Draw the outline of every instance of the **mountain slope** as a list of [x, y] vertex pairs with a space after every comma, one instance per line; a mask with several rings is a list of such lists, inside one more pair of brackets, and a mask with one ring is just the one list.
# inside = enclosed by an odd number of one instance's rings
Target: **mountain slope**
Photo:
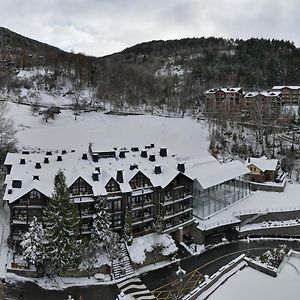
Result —
[[197, 102], [205, 89], [220, 86], [241, 86], [247, 89], [268, 89], [277, 84], [299, 84], [300, 72], [300, 51], [293, 43], [286, 41], [259, 39], [239, 40], [216, 38], [190, 38], [175, 40], [145, 42], [125, 49], [118, 53], [99, 58], [76, 54], [68, 53], [57, 48], [22, 36], [4, 28], [0, 28], [0, 88], [5, 89], [23, 88], [31, 83], [20, 79], [14, 74], [20, 71], [39, 67], [45, 70], [39, 77], [39, 82], [45, 81], [44, 87], [40, 84], [34, 84], [38, 90], [43, 88], [50, 92], [61, 91], [63, 86], [71, 90], [79, 90], [89, 88], [97, 91], [98, 98], [113, 103], [116, 107], [121, 107], [125, 104], [132, 105], [165, 105], [175, 110], [183, 110]]

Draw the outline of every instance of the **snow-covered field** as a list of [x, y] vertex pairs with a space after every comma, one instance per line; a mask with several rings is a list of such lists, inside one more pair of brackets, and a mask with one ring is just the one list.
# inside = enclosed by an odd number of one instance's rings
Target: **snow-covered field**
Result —
[[32, 116], [29, 106], [18, 105], [14, 103], [8, 103], [8, 117], [13, 119], [18, 130], [17, 137], [20, 148], [38, 147], [44, 149], [75, 149], [79, 151], [87, 151], [89, 142], [99, 142], [103, 145], [103, 149], [112, 149], [113, 147], [132, 146], [142, 146], [154, 143], [157, 148], [163, 146], [169, 148], [169, 153], [174, 153], [184, 157], [200, 157], [204, 155], [208, 155], [208, 147], [209, 143], [207, 138], [208, 134], [206, 127], [188, 118], [167, 118], [148, 115], [136, 116], [124, 116], [106, 115], [101, 112], [82, 113], [75, 122], [72, 110], [63, 110], [56, 120], [51, 120], [47, 123], [42, 120], [41, 116]]

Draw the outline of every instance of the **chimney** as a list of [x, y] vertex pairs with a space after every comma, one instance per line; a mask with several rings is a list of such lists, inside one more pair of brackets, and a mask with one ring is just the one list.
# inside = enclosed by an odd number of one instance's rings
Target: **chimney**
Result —
[[178, 171], [182, 173], [185, 173], [185, 163], [178, 163], [177, 168]]
[[62, 156], [58, 155], [60, 156], [57, 156], [57, 161], [62, 161]]
[[12, 194], [12, 189], [8, 189], [8, 194]]
[[52, 152], [51, 151], [47, 151], [46, 154], [47, 155], [52, 155]]
[[135, 164], [131, 164], [130, 166], [130, 170], [138, 169], [138, 166]]
[[93, 181], [99, 181], [99, 173], [95, 172], [93, 172], [92, 175]]
[[82, 160], [87, 160], [88, 159], [87, 154], [88, 153], [83, 153], [82, 156]]
[[39, 180], [39, 176], [37, 175], [33, 175], [33, 180]]
[[121, 158], [126, 158], [125, 151], [120, 151], [119, 156]]
[[161, 166], [155, 166], [154, 173], [157, 174], [161, 174]]
[[97, 173], [100, 174], [100, 167], [95, 167], [95, 171], [99, 172]]
[[150, 145], [151, 148], [154, 148], [155, 146], [152, 142]]
[[160, 152], [159, 153], [161, 157], [167, 157], [167, 148], [160, 148]]
[[35, 167], [35, 169], [41, 169], [41, 164], [38, 162], [36, 162]]
[[97, 154], [93, 154], [92, 157], [93, 162], [98, 162], [98, 160], [99, 158]]
[[66, 150], [62, 150], [62, 153], [63, 155], [67, 153], [67, 151]]
[[44, 158], [44, 163], [47, 164], [49, 163], [49, 158], [47, 157]]
[[156, 155], [153, 154], [149, 155], [149, 160], [152, 162], [156, 161], [155, 160], [155, 156]]
[[23, 158], [20, 159], [20, 164], [25, 164], [25, 159]]
[[123, 177], [123, 171], [121, 170], [117, 170], [117, 174], [116, 179], [117, 182], [122, 183], [124, 182]]
[[146, 158], [147, 158], [147, 151], [146, 150], [142, 150], [141, 153], [141, 157]]
[[138, 152], [139, 150], [139, 148], [137, 147], [132, 147], [131, 150], [133, 152]]
[[250, 156], [248, 159], [248, 163], [250, 163]]

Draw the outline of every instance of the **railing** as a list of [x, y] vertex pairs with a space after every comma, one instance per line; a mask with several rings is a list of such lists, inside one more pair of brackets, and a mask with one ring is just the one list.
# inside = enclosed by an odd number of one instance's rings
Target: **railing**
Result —
[[92, 217], [94, 214], [94, 212], [90, 210], [82, 210], [81, 213], [81, 217]]
[[176, 202], [179, 202], [189, 198], [193, 196], [193, 193], [183, 193], [185, 194], [174, 196], [175, 197], [170, 196], [166, 197], [168, 196], [163, 197], [163, 203], [161, 204], [165, 204], [164, 205]]

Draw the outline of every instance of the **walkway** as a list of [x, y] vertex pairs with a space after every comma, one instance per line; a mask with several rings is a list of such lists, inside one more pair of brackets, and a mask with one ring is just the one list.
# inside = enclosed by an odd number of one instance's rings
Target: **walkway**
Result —
[[139, 278], [135, 277], [133, 278], [127, 279], [119, 283], [117, 283], [118, 288], [126, 295], [133, 297], [134, 299], [147, 300], [156, 299], [153, 295], [142, 282]]
[[113, 260], [112, 264], [112, 268], [115, 280], [116, 279], [120, 279], [118, 278], [126, 277], [130, 275], [134, 274], [134, 269], [131, 262], [125, 243], [123, 243], [125, 242], [121, 243], [121, 254], [119, 258]]

